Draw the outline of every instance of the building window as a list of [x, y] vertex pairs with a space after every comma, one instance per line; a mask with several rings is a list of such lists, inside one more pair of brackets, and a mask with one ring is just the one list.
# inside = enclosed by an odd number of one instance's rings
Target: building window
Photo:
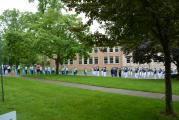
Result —
[[94, 63], [97, 64], [98, 64], [98, 57], [95, 57], [94, 59]]
[[126, 57], [126, 63], [130, 63], [130, 57], [128, 57], [130, 56]]
[[115, 56], [115, 63], [119, 63], [119, 56]]
[[86, 58], [84, 58], [84, 64], [88, 64], [88, 59]]
[[82, 57], [79, 57], [79, 64], [82, 64]]
[[98, 48], [94, 48], [94, 53], [97, 53], [98, 52]]
[[89, 64], [93, 64], [93, 58], [89, 58]]
[[71, 58], [70, 60], [70, 64], [73, 64], [73, 60]]
[[110, 63], [113, 64], [114, 63], [113, 58], [113, 56], [110, 56]]
[[109, 52], [113, 52], [113, 48], [109, 48]]
[[104, 63], [107, 64], [108, 64], [108, 57], [104, 57]]
[[104, 52], [107, 52], [107, 47], [105, 47], [104, 50]]
[[119, 48], [117, 47], [115, 47], [115, 52], [119, 52]]

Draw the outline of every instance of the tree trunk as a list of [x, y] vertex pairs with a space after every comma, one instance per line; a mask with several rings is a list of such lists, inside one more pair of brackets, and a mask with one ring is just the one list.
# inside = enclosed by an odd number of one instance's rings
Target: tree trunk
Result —
[[163, 46], [164, 54], [165, 70], [165, 101], [166, 107], [165, 111], [167, 115], [170, 115], [174, 113], [173, 111], [172, 98], [172, 89], [171, 74], [171, 66], [170, 51], [169, 46], [170, 45], [166, 44]]
[[59, 57], [58, 55], [56, 60], [55, 58], [56, 71], [57, 76], [59, 73]]

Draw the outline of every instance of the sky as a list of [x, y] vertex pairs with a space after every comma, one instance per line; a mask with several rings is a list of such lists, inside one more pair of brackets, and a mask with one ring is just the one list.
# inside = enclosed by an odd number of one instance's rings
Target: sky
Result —
[[37, 3], [29, 3], [28, 0], [0, 0], [0, 14], [2, 14], [4, 10], [10, 9], [11, 11], [13, 8], [17, 9], [22, 12], [27, 11], [36, 12], [37, 10]]
[[[15, 8], [16, 9], [17, 9], [22, 12], [28, 11], [31, 12], [36, 12], [37, 10], [37, 2], [33, 3], [29, 3], [28, 0], [0, 0], [0, 14], [2, 14], [4, 10], [8, 10], [7, 9], [11, 10]], [[93, 24], [90, 28], [90, 31], [93, 32], [97, 31], [97, 30], [103, 33], [104, 31], [98, 27], [100, 27], [100, 26], [98, 22], [96, 21], [95, 20]], [[82, 17], [84, 23], [85, 22], [87, 21], [87, 18], [85, 18], [84, 14], [81, 14], [80, 17]]]

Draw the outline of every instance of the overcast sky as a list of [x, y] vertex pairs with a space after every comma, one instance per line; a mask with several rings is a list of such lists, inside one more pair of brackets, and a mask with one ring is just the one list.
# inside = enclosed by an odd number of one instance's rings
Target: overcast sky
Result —
[[[10, 9], [11, 11], [13, 8], [17, 9], [22, 12], [26, 11], [35, 12], [37, 11], [37, 3], [29, 3], [28, 0], [0, 0], [0, 14], [2, 14], [4, 10]], [[99, 25], [100, 26], [95, 20], [94, 23], [91, 27], [90, 31], [93, 32], [97, 30], [102, 31], [100, 32], [104, 32], [104, 31], [99, 29]], [[88, 19], [85, 19], [84, 15], [79, 15], [83, 18], [83, 22], [84, 22]]]
[[0, 0], [0, 14], [2, 14], [4, 10], [10, 9], [11, 11], [13, 8], [18, 9], [22, 12], [27, 11], [36, 12], [37, 10], [37, 3], [29, 3], [28, 0]]

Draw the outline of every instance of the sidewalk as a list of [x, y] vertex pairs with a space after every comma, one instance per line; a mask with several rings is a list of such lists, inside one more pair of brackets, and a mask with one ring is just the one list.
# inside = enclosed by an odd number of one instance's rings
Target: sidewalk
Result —
[[[129, 90], [121, 89], [111, 88], [101, 87], [97, 86], [87, 85], [76, 83], [65, 82], [54, 80], [44, 80], [40, 79], [24, 78], [26, 79], [35, 81], [36, 80], [46, 83], [54, 84], [58, 85], [62, 85], [63, 86], [77, 88], [89, 90], [98, 91], [109, 93], [120, 94], [134, 96], [149, 98], [164, 100], [165, 99], [165, 95], [161, 93], [157, 93], [147, 92], [141, 91]], [[179, 95], [173, 95], [173, 101], [179, 101]]]

